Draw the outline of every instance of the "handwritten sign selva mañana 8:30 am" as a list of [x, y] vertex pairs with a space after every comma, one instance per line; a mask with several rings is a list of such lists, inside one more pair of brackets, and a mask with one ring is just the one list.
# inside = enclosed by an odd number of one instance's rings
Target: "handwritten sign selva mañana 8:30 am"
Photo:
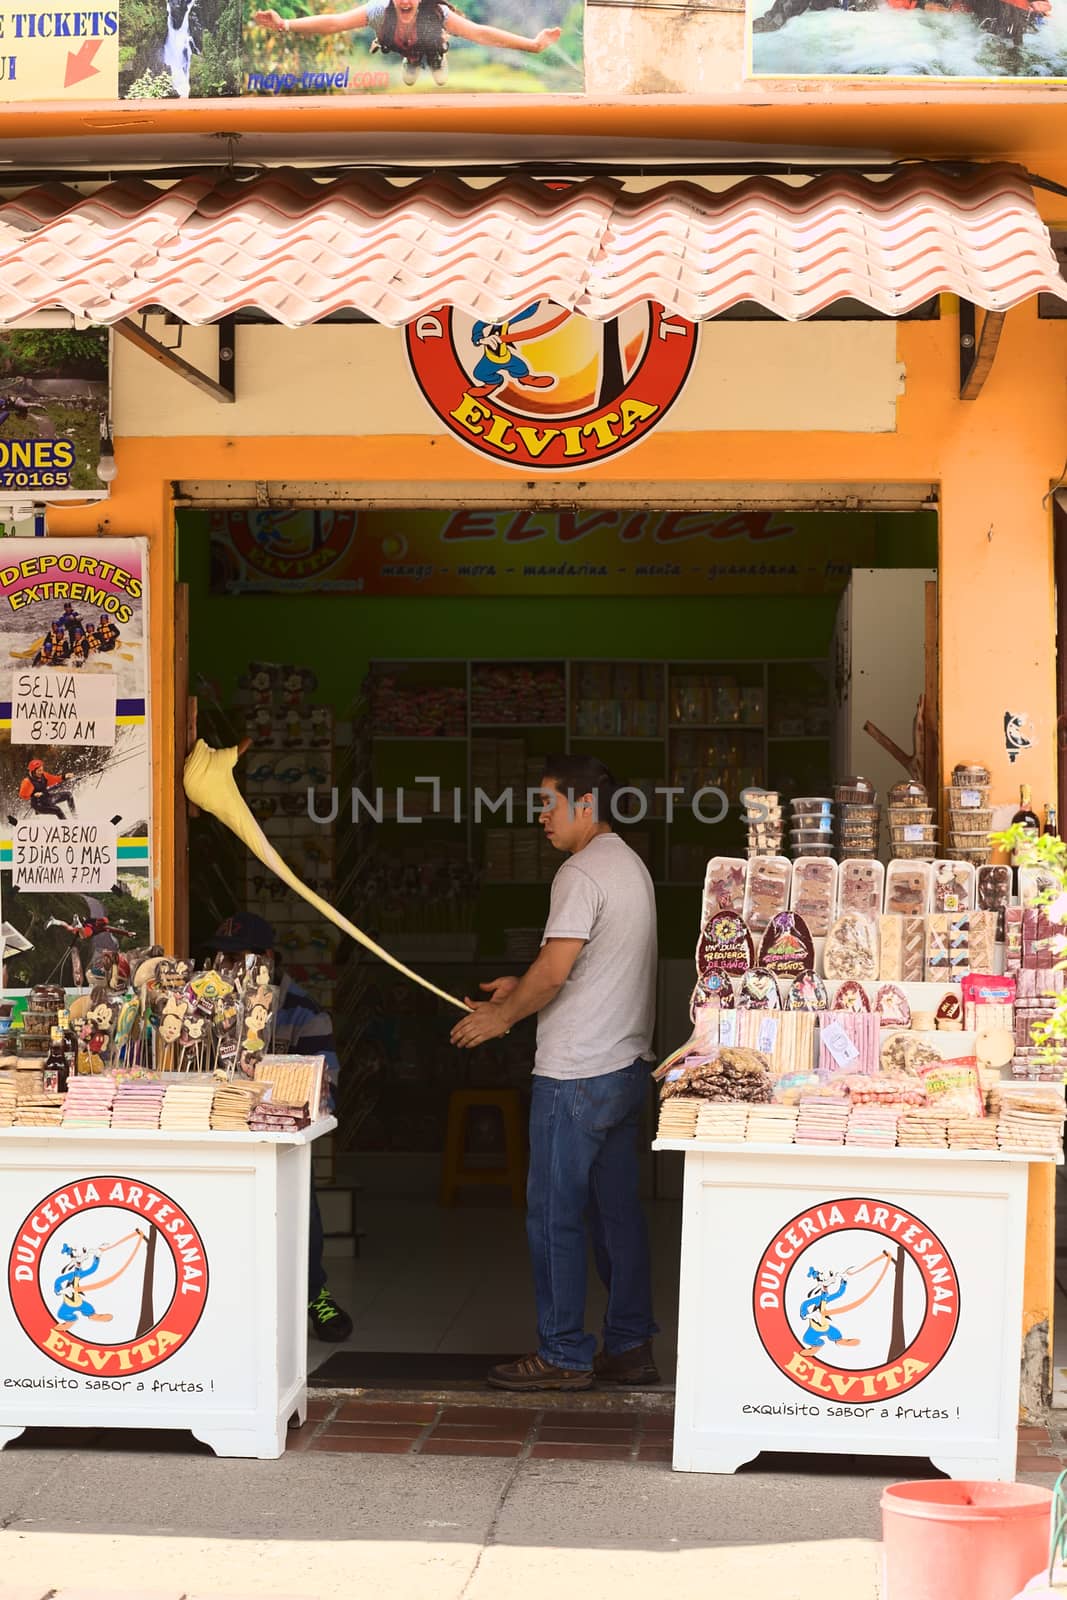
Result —
[[116, 680], [108, 673], [78, 672], [44, 669], [28, 669], [14, 673], [12, 688], [11, 740], [13, 745], [84, 746], [114, 746], [116, 734]]
[[15, 888], [28, 891], [79, 891], [83, 893], [108, 893], [114, 888], [116, 876], [117, 838], [115, 824], [72, 820], [68, 821], [35, 820], [19, 823], [14, 830], [12, 857]]

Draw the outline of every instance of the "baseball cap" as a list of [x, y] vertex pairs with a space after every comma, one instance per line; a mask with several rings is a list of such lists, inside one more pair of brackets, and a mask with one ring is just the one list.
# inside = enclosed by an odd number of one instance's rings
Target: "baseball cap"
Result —
[[254, 952], [261, 953], [273, 948], [275, 943], [275, 929], [263, 918], [249, 912], [238, 912], [223, 921], [217, 929], [212, 944], [212, 949], [224, 953]]

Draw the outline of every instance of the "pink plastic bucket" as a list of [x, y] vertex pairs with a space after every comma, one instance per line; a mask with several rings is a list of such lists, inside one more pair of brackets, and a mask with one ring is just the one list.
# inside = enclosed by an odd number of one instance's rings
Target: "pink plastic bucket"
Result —
[[1050, 1490], [1023, 1484], [942, 1480], [896, 1484], [886, 1489], [882, 1497], [884, 1559], [882, 1600], [1012, 1600], [1048, 1561], [1052, 1497]]

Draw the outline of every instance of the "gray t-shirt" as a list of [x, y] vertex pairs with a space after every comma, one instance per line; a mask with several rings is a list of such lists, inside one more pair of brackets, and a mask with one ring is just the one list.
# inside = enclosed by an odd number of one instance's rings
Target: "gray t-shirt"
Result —
[[552, 885], [549, 915], [542, 942], [554, 937], [583, 939], [585, 943], [559, 995], [539, 1012], [534, 1074], [559, 1079], [591, 1078], [620, 1070], [639, 1058], [652, 1059], [657, 953], [655, 900], [652, 882], [642, 861], [618, 834], [599, 834], [558, 869]]

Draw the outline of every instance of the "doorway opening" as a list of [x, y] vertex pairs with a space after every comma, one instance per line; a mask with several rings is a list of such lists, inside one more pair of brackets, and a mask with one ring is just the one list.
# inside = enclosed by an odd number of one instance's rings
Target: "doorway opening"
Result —
[[[188, 675], [201, 735], [216, 745], [254, 739], [238, 773], [249, 804], [296, 873], [395, 954], [459, 998], [496, 976], [521, 972], [537, 952], [557, 860], [526, 805], [549, 753], [595, 753], [629, 791], [620, 831], [645, 861], [656, 887], [659, 928], [657, 1058], [685, 1040], [704, 870], [711, 855], [745, 855], [744, 788], [817, 796], [858, 771], [883, 792], [906, 775], [898, 760], [863, 730], [868, 721], [907, 753], [921, 696], [935, 729], [937, 512], [612, 512], [305, 509], [285, 511], [203, 505], [178, 511], [179, 575], [188, 595]], [[510, 1119], [523, 1125], [536, 1035], [532, 1019], [478, 1052], [457, 1052], [447, 1038], [455, 1012], [352, 947], [208, 819], [191, 823], [188, 886], [192, 944], [203, 953], [224, 917], [248, 909], [272, 922], [285, 970], [332, 1013], [341, 1057], [337, 1133], [319, 1167], [330, 1287], [356, 1326], [342, 1351], [316, 1345], [311, 1361], [335, 1383], [445, 1384], [476, 1379], [488, 1361], [534, 1348], [536, 1325]], [[651, 1221], [661, 1376], [674, 1377], [678, 1283], [680, 1158], [650, 1153], [655, 1117], [651, 1089], [642, 1178]], [[459, 1140], [460, 1183], [449, 1182], [449, 1108]], [[603, 1298], [591, 1264], [587, 1327], [598, 1327]], [[460, 1124], [454, 1096], [477, 1090]]]

